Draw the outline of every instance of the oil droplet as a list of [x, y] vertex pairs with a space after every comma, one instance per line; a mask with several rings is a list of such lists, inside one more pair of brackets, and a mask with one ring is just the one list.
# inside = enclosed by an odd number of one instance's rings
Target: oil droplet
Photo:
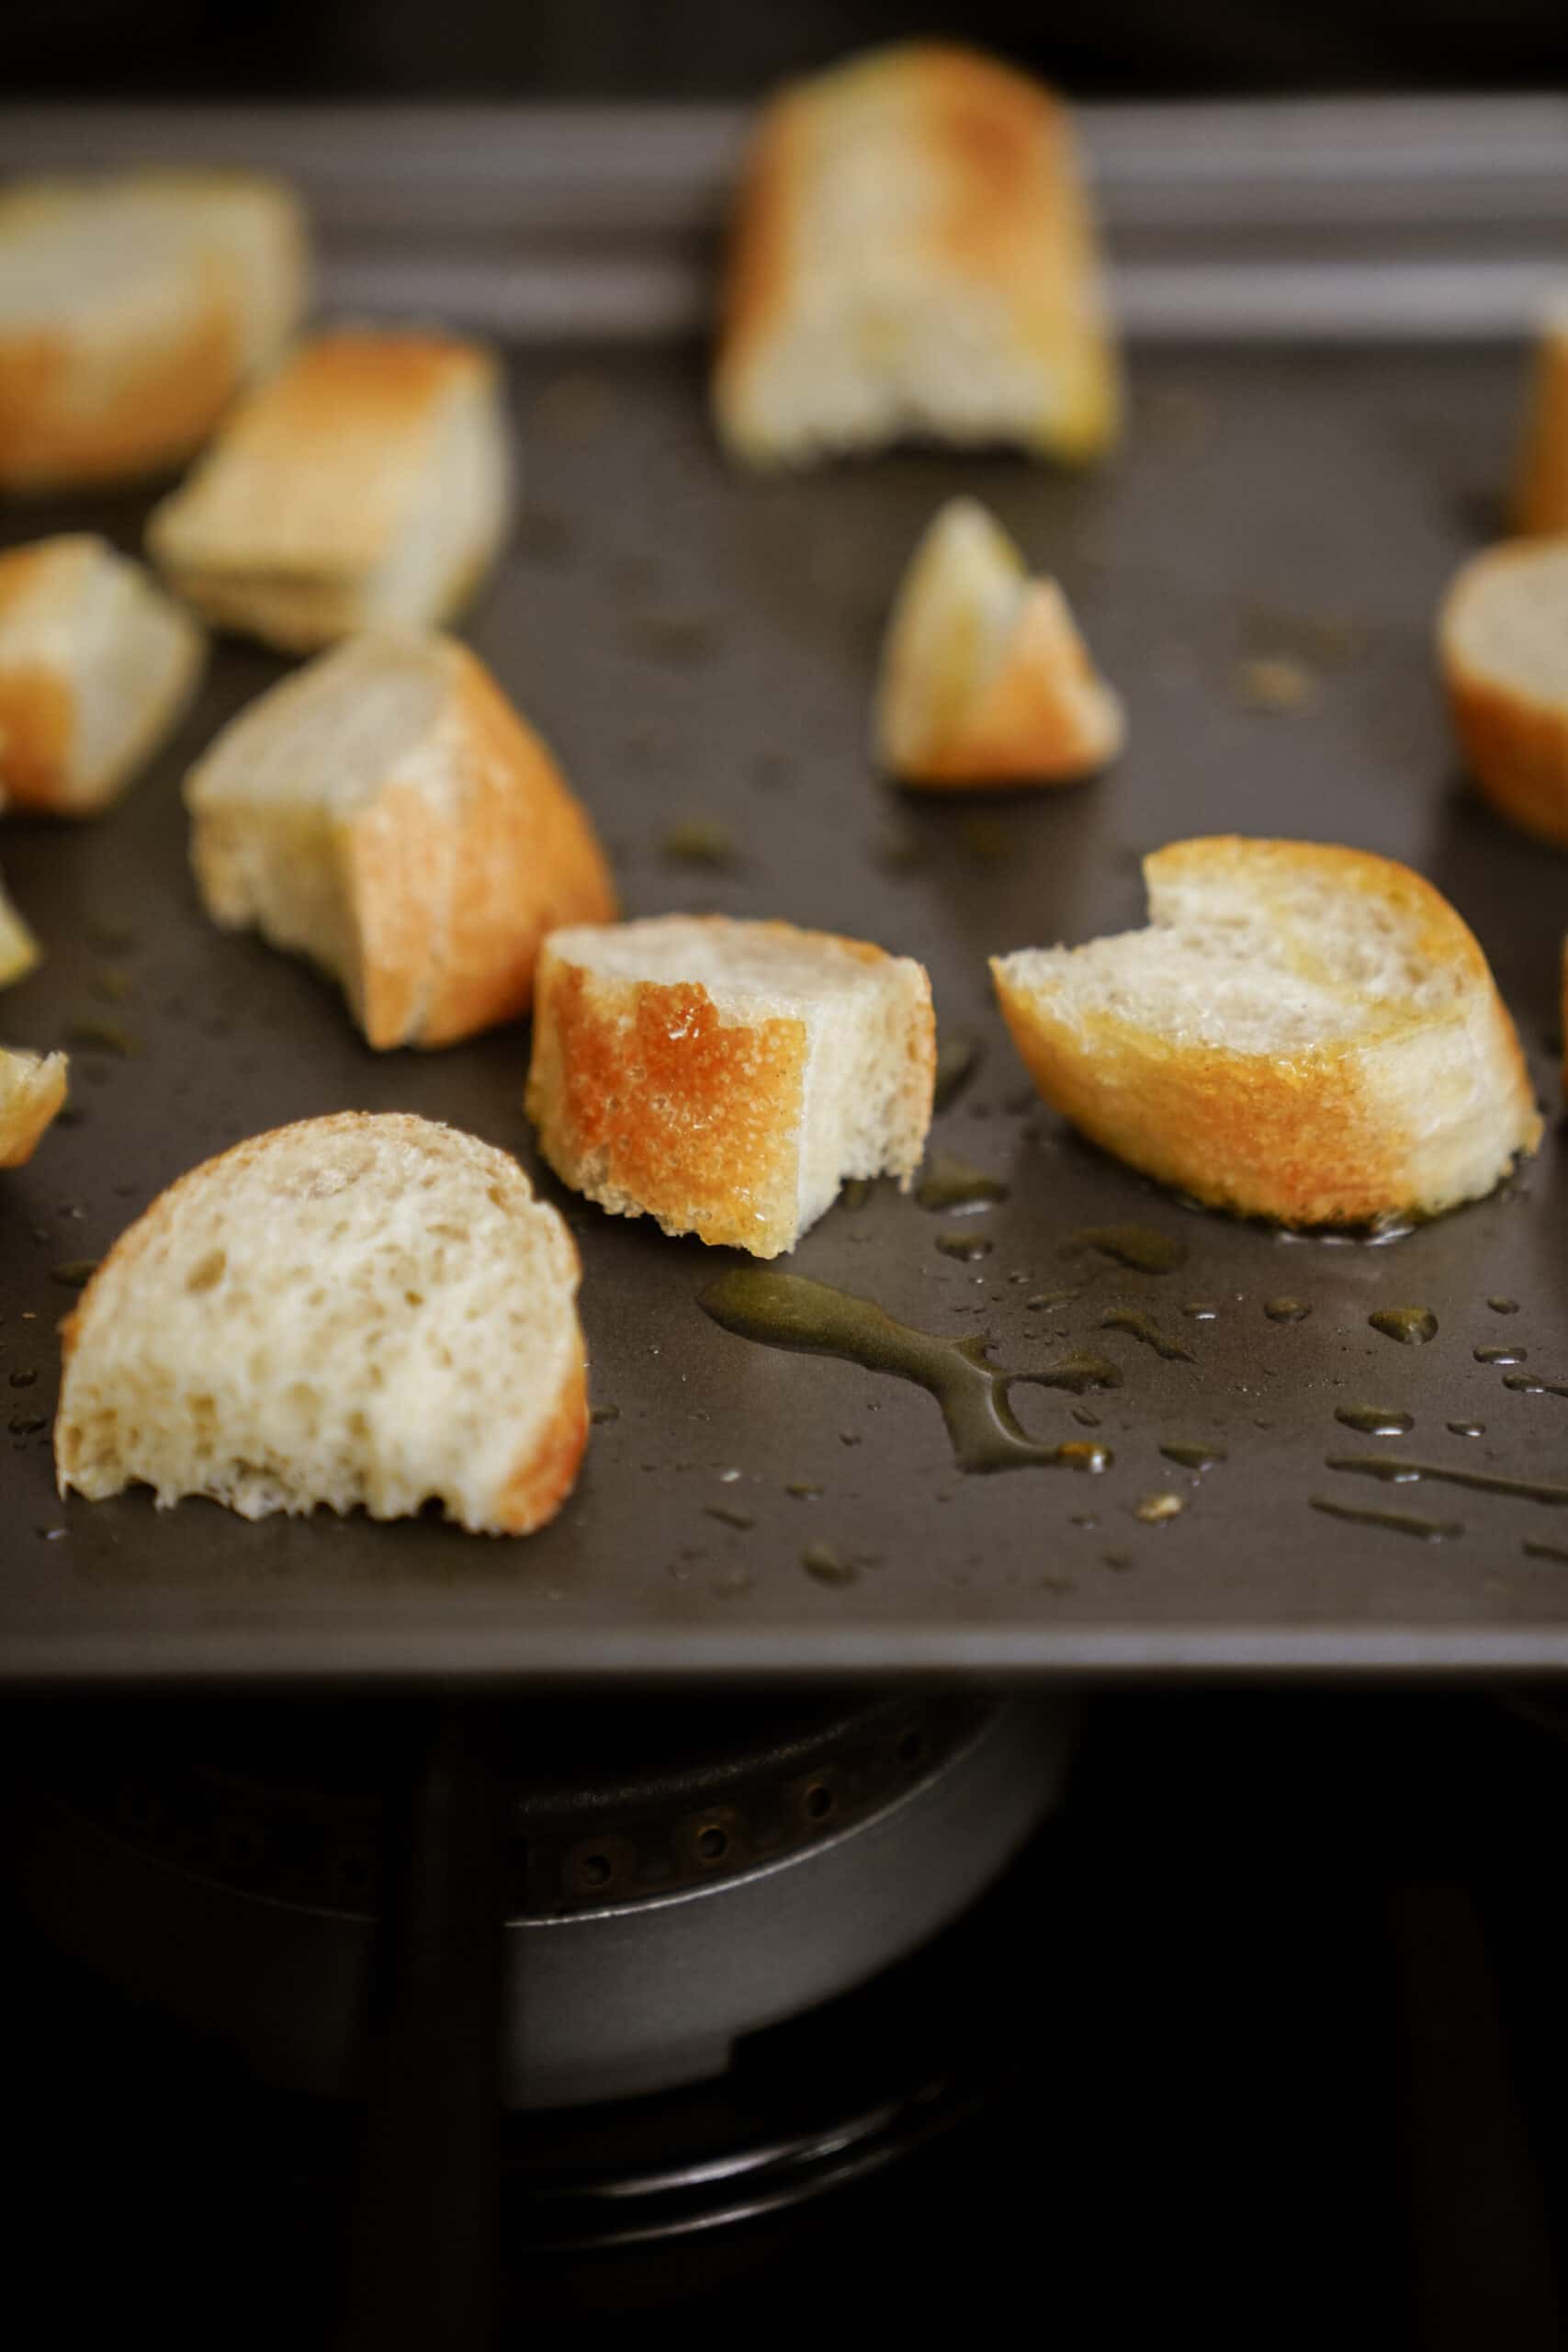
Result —
[[1309, 1304], [1291, 1296], [1281, 1296], [1265, 1302], [1264, 1314], [1273, 1321], [1286, 1323], [1305, 1319], [1313, 1312]]
[[1095, 1442], [1069, 1440], [1048, 1451], [1046, 1458], [1076, 1470], [1091, 1475], [1100, 1475], [1113, 1464], [1114, 1455], [1108, 1446]]
[[[947, 1340], [897, 1322], [874, 1303], [801, 1276], [754, 1266], [729, 1270], [699, 1294], [699, 1305], [722, 1329], [761, 1344], [841, 1358], [875, 1373], [904, 1378], [926, 1388], [941, 1408], [959, 1467], [979, 1473], [1072, 1459], [1073, 1447], [1053, 1448], [1029, 1439], [1011, 1410], [1010, 1390], [1019, 1385], [1065, 1388], [1081, 1395], [1086, 1388], [1120, 1385], [1120, 1370], [1100, 1358], [1076, 1357], [1034, 1371], [1015, 1372], [989, 1363], [984, 1339]], [[857, 1434], [842, 1431], [846, 1442], [860, 1442]]]
[[1528, 1351], [1522, 1347], [1507, 1343], [1477, 1346], [1473, 1351], [1473, 1360], [1480, 1363], [1489, 1365], [1507, 1365], [1517, 1364], [1525, 1361]]
[[1485, 1303], [1494, 1313], [1510, 1315], [1519, 1311], [1519, 1304], [1515, 1298], [1500, 1295], [1490, 1295]]
[[1532, 1539], [1525, 1539], [1521, 1546], [1524, 1555], [1534, 1558], [1546, 1559], [1561, 1563], [1568, 1563], [1568, 1548]]
[[1332, 1470], [1371, 1476], [1385, 1482], [1406, 1483], [1427, 1480], [1451, 1484], [1474, 1490], [1551, 1506], [1568, 1506], [1568, 1485], [1524, 1481], [1499, 1475], [1428, 1463], [1412, 1461], [1403, 1456], [1369, 1455], [1328, 1458], [1325, 1465]]
[[1547, 1382], [1531, 1374], [1505, 1374], [1503, 1386], [1512, 1392], [1534, 1395], [1547, 1394], [1568, 1397], [1568, 1384]]
[[941, 1039], [936, 1055], [933, 1109], [939, 1113], [946, 1110], [957, 1098], [973, 1077], [980, 1062], [981, 1049], [977, 1040], [966, 1035], [955, 1033]]
[[13, 1370], [9, 1376], [9, 1385], [17, 1388], [25, 1388], [32, 1385], [36, 1383], [38, 1376], [36, 1370], [26, 1368]]
[[1024, 1303], [1028, 1311], [1040, 1311], [1074, 1301], [1080, 1295], [1076, 1288], [1066, 1288], [1032, 1295]]
[[1198, 1321], [1211, 1321], [1218, 1319], [1219, 1311], [1216, 1306], [1203, 1302], [1193, 1301], [1184, 1304], [1181, 1309], [1183, 1316]]
[[814, 1544], [806, 1547], [801, 1555], [801, 1565], [815, 1580], [832, 1586], [840, 1586], [855, 1581], [858, 1572], [853, 1565], [843, 1560], [830, 1546], [821, 1544]]
[[19, 1415], [12, 1418], [8, 1424], [10, 1434], [23, 1436], [35, 1434], [47, 1427], [47, 1417], [39, 1415]]
[[852, 1212], [864, 1207], [871, 1198], [874, 1187], [871, 1179], [857, 1178], [847, 1181], [840, 1188], [840, 1200], [842, 1206]]
[[927, 1159], [914, 1194], [920, 1207], [935, 1212], [977, 1210], [1007, 1199], [1007, 1187], [987, 1172], [957, 1157], [938, 1151]]
[[1117, 1309], [1103, 1317], [1100, 1328], [1126, 1332], [1152, 1350], [1165, 1361], [1195, 1362], [1192, 1351], [1181, 1342], [1168, 1338], [1149, 1317], [1133, 1309]]
[[1159, 1524], [1167, 1522], [1181, 1513], [1186, 1506], [1185, 1498], [1172, 1492], [1157, 1492], [1144, 1496], [1134, 1509], [1134, 1517], [1145, 1524]]
[[36, 1528], [35, 1532], [39, 1539], [48, 1542], [54, 1542], [62, 1540], [66, 1536], [67, 1531], [64, 1526], [40, 1526]]
[[1439, 1521], [1417, 1514], [1357, 1508], [1315, 1496], [1309, 1498], [1311, 1509], [1345, 1521], [1374, 1527], [1430, 1542], [1453, 1539], [1464, 1533], [1461, 1522]]
[[791, 1497], [805, 1500], [819, 1500], [824, 1491], [820, 1486], [806, 1481], [794, 1481], [786, 1484], [784, 1491]]
[[1413, 1345], [1428, 1343], [1436, 1335], [1438, 1328], [1436, 1316], [1428, 1309], [1421, 1307], [1401, 1306], [1373, 1311], [1367, 1318], [1371, 1327], [1383, 1335], [1402, 1344]]
[[1408, 1433], [1415, 1427], [1414, 1417], [1406, 1412], [1363, 1406], [1336, 1408], [1335, 1419], [1364, 1436], [1397, 1436]]
[[957, 1233], [944, 1233], [936, 1237], [935, 1247], [941, 1253], [963, 1262], [975, 1262], [989, 1255], [995, 1247], [993, 1241], [986, 1236]]
[[1124, 1572], [1133, 1569], [1134, 1564], [1131, 1555], [1123, 1551], [1105, 1552], [1101, 1556], [1102, 1563], [1107, 1568], [1116, 1572]]
[[1485, 1435], [1485, 1426], [1476, 1420], [1448, 1420], [1446, 1427], [1449, 1432], [1457, 1436], [1471, 1438], [1477, 1438]]
[[705, 1514], [716, 1521], [738, 1531], [750, 1531], [756, 1522], [751, 1515], [727, 1506], [711, 1504], [704, 1506]]
[[1163, 1456], [1183, 1467], [1200, 1474], [1211, 1466], [1228, 1459], [1227, 1450], [1223, 1444], [1197, 1442], [1175, 1442], [1161, 1444], [1158, 1450]]
[[604, 1403], [592, 1407], [590, 1418], [592, 1423], [602, 1425], [614, 1422], [620, 1418], [620, 1408], [613, 1403]]
[[1182, 1241], [1139, 1224], [1129, 1223], [1087, 1227], [1076, 1232], [1063, 1247], [1063, 1254], [1090, 1249], [1132, 1270], [1156, 1274], [1173, 1272], [1186, 1262], [1189, 1252]]
[[1079, 1406], [1072, 1408], [1072, 1418], [1078, 1425], [1089, 1428], [1098, 1428], [1101, 1426], [1101, 1417], [1087, 1408]]
[[732, 867], [739, 860], [736, 841], [730, 828], [720, 820], [694, 817], [678, 821], [667, 830], [660, 841], [661, 854], [670, 861], [717, 868]]

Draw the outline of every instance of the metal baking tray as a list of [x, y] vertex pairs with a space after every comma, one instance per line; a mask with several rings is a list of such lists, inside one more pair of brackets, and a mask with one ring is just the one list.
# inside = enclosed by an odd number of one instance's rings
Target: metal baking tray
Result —
[[[1075, 477], [1010, 460], [918, 453], [779, 482], [729, 475], [709, 440], [692, 303], [735, 127], [725, 118], [425, 118], [424, 145], [372, 117], [4, 117], [0, 149], [21, 168], [162, 151], [274, 159], [300, 174], [323, 219], [329, 297], [364, 308], [424, 307], [509, 334], [527, 493], [516, 537], [465, 632], [559, 753], [609, 840], [628, 908], [778, 915], [874, 939], [929, 964], [942, 1032], [978, 1056], [931, 1138], [1007, 1188], [979, 1215], [931, 1212], [884, 1184], [835, 1206], [786, 1264], [937, 1335], [988, 1339], [995, 1363], [1026, 1374], [1079, 1349], [1111, 1360], [1122, 1385], [1085, 1396], [1020, 1386], [1012, 1404], [1031, 1433], [1109, 1448], [1110, 1467], [962, 1474], [929, 1394], [848, 1363], [762, 1347], [716, 1326], [698, 1296], [734, 1257], [602, 1216], [541, 1176], [521, 1103], [527, 1038], [515, 1029], [440, 1055], [373, 1057], [310, 970], [204, 922], [188, 880], [179, 777], [216, 728], [284, 670], [261, 650], [227, 640], [179, 737], [115, 812], [84, 828], [7, 821], [0, 858], [48, 958], [0, 1007], [6, 1036], [74, 1053], [73, 1112], [0, 1198], [0, 1672], [13, 1678], [444, 1677], [562, 1679], [1533, 1669], [1568, 1663], [1568, 1508], [1484, 1487], [1382, 1483], [1332, 1463], [1380, 1453], [1547, 1487], [1568, 1476], [1568, 1222], [1558, 1124], [1556, 979], [1568, 865], [1506, 831], [1462, 788], [1432, 675], [1431, 613], [1452, 567], [1494, 529], [1521, 390], [1517, 332], [1561, 249], [1568, 116], [1520, 107], [1205, 110], [1089, 117], [1132, 340], [1132, 430], [1113, 467]], [[247, 1134], [341, 1107], [406, 1108], [457, 1123], [521, 1155], [578, 1233], [598, 1421], [577, 1492], [552, 1527], [524, 1543], [479, 1540], [430, 1522], [240, 1521], [209, 1505], [58, 1502], [48, 1445], [67, 1281], [181, 1170]], [[1140, 852], [1212, 829], [1343, 840], [1413, 862], [1452, 898], [1488, 949], [1551, 1116], [1540, 1156], [1489, 1201], [1380, 1246], [1303, 1240], [1190, 1210], [1081, 1144], [1032, 1099], [990, 1002], [987, 954], [1141, 921]], [[1131, 714], [1130, 750], [1103, 781], [1060, 793], [914, 800], [876, 780], [864, 746], [877, 635], [900, 563], [938, 499], [976, 490], [1066, 586]], [[88, 526], [138, 548], [147, 501], [131, 496], [5, 511], [0, 539]], [[1166, 1236], [1180, 1266], [1143, 1272], [1077, 1237], [1128, 1224]], [[1252, 707], [1258, 656], [1293, 661], [1299, 707]], [[1368, 1317], [1406, 1305], [1436, 1314], [1430, 1345], [1395, 1345]], [[1362, 1436], [1335, 1418], [1362, 1405], [1413, 1418], [1407, 1436]], [[605, 288], [662, 288], [604, 342]], [[1348, 1511], [1441, 1523], [1440, 1540]], [[1201, 1473], [1161, 1452], [1223, 1446]], [[1168, 1493], [1184, 1508], [1152, 1522], [1137, 1508]]]

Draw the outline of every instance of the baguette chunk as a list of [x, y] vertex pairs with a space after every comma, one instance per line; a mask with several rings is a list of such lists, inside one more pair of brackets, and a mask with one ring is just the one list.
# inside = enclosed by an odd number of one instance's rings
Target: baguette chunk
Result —
[[1434, 1214], [1492, 1191], [1517, 1154], [1534, 1149], [1541, 1128], [1517, 1035], [1478, 944], [1446, 899], [1405, 866], [1359, 851], [1292, 842], [1218, 838], [1177, 842], [1145, 860], [1150, 926], [1071, 949], [1026, 950], [992, 962], [998, 999], [1012, 1036], [1042, 1095], [1095, 1141], [1135, 1168], [1213, 1205], [1295, 1226], [1354, 1224]]
[[242, 712], [220, 735], [186, 781], [195, 872], [207, 911], [225, 929], [254, 927], [276, 947], [306, 955], [339, 980], [371, 1046], [443, 1046], [522, 1014], [531, 1001], [536, 961], [545, 933], [564, 922], [613, 917], [614, 886], [587, 814], [565, 785], [548, 752], [468, 649], [436, 633], [385, 631], [354, 638], [291, 675]]
[[239, 1145], [176, 1181], [114, 1245], [63, 1329], [64, 1370], [54, 1437], [59, 1489], [99, 1500], [143, 1482], [162, 1506], [204, 1495], [247, 1518], [362, 1507], [377, 1520], [414, 1514], [434, 1498], [448, 1517], [475, 1532], [525, 1533], [552, 1516], [571, 1488], [588, 1434], [583, 1344], [574, 1304], [580, 1266], [568, 1229], [508, 1155], [464, 1133], [405, 1114], [344, 1114], [300, 1122]]
[[0, 882], [0, 987], [9, 986], [26, 977], [40, 961], [40, 951], [33, 934]]
[[57, 537], [0, 553], [0, 804], [73, 817], [97, 814], [135, 777], [180, 718], [195, 689], [204, 660], [205, 639], [197, 624], [160, 590], [144, 568], [90, 534]]
[[1568, 843], [1568, 538], [1567, 535], [1504, 543], [1472, 560], [1461, 570], [1443, 602], [1438, 642], [1453, 723], [1475, 784], [1503, 816], [1531, 835], [1558, 844]]
[[1126, 729], [1120, 701], [1097, 673], [1057, 583], [1028, 576], [1023, 557], [1000, 526], [972, 498], [945, 503], [927, 528], [905, 574], [887, 629], [874, 730], [876, 754], [885, 769], [909, 785], [937, 787], [1075, 781], [1101, 769], [1122, 747]]
[[68, 1068], [66, 1057], [59, 1053], [41, 1057], [34, 1054], [0, 1046], [0, 1168], [14, 1168], [26, 1163], [65, 1101]]
[[155, 510], [149, 526], [149, 548], [178, 593], [219, 626], [254, 635], [288, 651], [310, 651], [372, 625], [432, 626], [454, 616], [470, 598], [496, 554], [509, 520], [513, 466], [496, 362], [484, 347], [437, 333], [342, 328], [310, 338], [238, 408], [192, 477]]
[[560, 1179], [616, 1216], [651, 1215], [663, 1229], [771, 1258], [787, 1250], [830, 1204], [845, 1179], [893, 1175], [906, 1190], [923, 1153], [934, 1084], [934, 1030], [929, 978], [921, 966], [859, 942], [772, 922], [672, 916], [603, 929], [561, 930], [547, 939], [540, 958], [527, 1102], [545, 1156]]
[[0, 195], [0, 491], [32, 492], [110, 483], [169, 469], [186, 461], [207, 439], [243, 387], [293, 333], [306, 305], [309, 268], [305, 223], [295, 196], [280, 182], [240, 173], [193, 170], [141, 172], [101, 180], [25, 182]]
[[958, 47], [919, 41], [875, 51], [788, 87], [767, 106], [752, 142], [735, 221], [714, 390], [718, 433], [732, 457], [755, 467], [797, 464], [834, 454], [878, 449], [910, 435], [964, 446], [1003, 443], [1071, 461], [1095, 457], [1116, 436], [1120, 385], [1100, 285], [1094, 228], [1066, 107], [1041, 85], [989, 58]]

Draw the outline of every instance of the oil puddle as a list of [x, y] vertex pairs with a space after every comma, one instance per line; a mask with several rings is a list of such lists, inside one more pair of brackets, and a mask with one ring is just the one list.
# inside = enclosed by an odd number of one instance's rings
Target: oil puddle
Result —
[[935, 1212], [980, 1210], [1007, 1199], [1007, 1187], [989, 1173], [955, 1156], [939, 1151], [929, 1156], [916, 1187], [915, 1197], [921, 1208]]
[[1371, 1454], [1326, 1458], [1325, 1468], [1372, 1477], [1386, 1483], [1439, 1482], [1518, 1500], [1526, 1500], [1551, 1507], [1568, 1506], [1568, 1485], [1526, 1481], [1501, 1475], [1430, 1463], [1413, 1461], [1402, 1456]]
[[1312, 1311], [1311, 1305], [1292, 1296], [1280, 1296], [1265, 1302], [1264, 1314], [1271, 1320], [1281, 1324], [1303, 1320], [1309, 1317]]
[[981, 1057], [981, 1046], [976, 1039], [966, 1035], [955, 1033], [945, 1036], [939, 1043], [935, 1061], [933, 1111], [942, 1113], [955, 1101], [975, 1074]]
[[1175, 1238], [1135, 1223], [1089, 1227], [1075, 1232], [1062, 1247], [1064, 1256], [1091, 1250], [1131, 1270], [1155, 1274], [1165, 1274], [1177, 1271], [1188, 1261], [1187, 1244]]
[[1529, 1557], [1541, 1559], [1568, 1564], [1568, 1548], [1534, 1539], [1525, 1539], [1521, 1547], [1524, 1555]]
[[1461, 1522], [1436, 1521], [1417, 1514], [1348, 1506], [1325, 1498], [1309, 1497], [1310, 1507], [1319, 1512], [1353, 1524], [1366, 1525], [1428, 1542], [1450, 1540], [1464, 1533]]
[[1400, 1306], [1374, 1311], [1368, 1317], [1369, 1325], [1382, 1335], [1401, 1344], [1418, 1345], [1428, 1343], [1437, 1334], [1438, 1326], [1435, 1314], [1427, 1307]]
[[1154, 1351], [1163, 1361], [1196, 1362], [1192, 1351], [1186, 1345], [1165, 1335], [1148, 1317], [1131, 1309], [1116, 1309], [1102, 1317], [1101, 1329], [1125, 1332]]
[[1227, 1450], [1223, 1444], [1177, 1442], [1161, 1444], [1158, 1450], [1162, 1456], [1183, 1467], [1198, 1473], [1228, 1459]]
[[1568, 1383], [1556, 1383], [1546, 1381], [1532, 1374], [1513, 1373], [1505, 1375], [1503, 1385], [1506, 1389], [1517, 1393], [1531, 1395], [1550, 1395], [1568, 1397]]
[[806, 1277], [756, 1266], [730, 1269], [699, 1294], [698, 1303], [713, 1321], [738, 1336], [783, 1350], [829, 1355], [924, 1387], [939, 1405], [960, 1469], [979, 1474], [1016, 1467], [1055, 1465], [1099, 1472], [1111, 1464], [1110, 1448], [1080, 1440], [1050, 1446], [1029, 1438], [1010, 1408], [1010, 1390], [1023, 1384], [1077, 1394], [1121, 1385], [1120, 1369], [1103, 1358], [1080, 1353], [1034, 1372], [1012, 1372], [988, 1363], [984, 1339], [947, 1340], [900, 1323], [874, 1303]]

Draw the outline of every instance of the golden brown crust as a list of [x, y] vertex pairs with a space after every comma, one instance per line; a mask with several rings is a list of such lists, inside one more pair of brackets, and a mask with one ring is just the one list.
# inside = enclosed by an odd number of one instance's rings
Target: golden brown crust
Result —
[[589, 1425], [586, 1366], [581, 1355], [574, 1362], [562, 1388], [559, 1402], [548, 1424], [519, 1462], [495, 1504], [495, 1516], [500, 1532], [527, 1534], [554, 1517], [573, 1489], [588, 1440]]
[[1053, 582], [1031, 582], [1021, 602], [1006, 655], [979, 693], [919, 760], [903, 763], [899, 778], [915, 788], [985, 788], [1002, 783], [1049, 786], [1077, 782], [1101, 770], [1121, 748], [1123, 733], [1119, 704], [1100, 676]]
[[208, 437], [235, 393], [241, 376], [241, 340], [229, 301], [214, 287], [208, 314], [191, 322], [182, 336], [118, 374], [111, 401], [83, 410], [68, 396], [74, 355], [66, 337], [42, 334], [0, 342], [0, 488], [34, 491], [114, 481], [170, 469]]
[[[1187, 1038], [1179, 1041], [1113, 1013], [1058, 1015], [1048, 995], [1021, 984], [994, 958], [991, 967], [1004, 1020], [1040, 1093], [1088, 1136], [1127, 1163], [1211, 1205], [1300, 1226], [1361, 1223], [1405, 1210], [1447, 1206], [1470, 1191], [1428, 1199], [1411, 1166], [1412, 1134], [1391, 1102], [1393, 1060], [1422, 1018], [1370, 1017], [1354, 1037], [1287, 1054], [1241, 1053]], [[1260, 875], [1313, 874], [1384, 906], [1413, 925], [1413, 953], [1425, 962], [1456, 968], [1484, 1045], [1480, 1048], [1497, 1126], [1492, 1182], [1513, 1150], [1534, 1148], [1540, 1127], [1519, 1042], [1478, 943], [1451, 906], [1422, 877], [1394, 862], [1337, 846], [1241, 841], [1233, 837], [1175, 843], [1145, 861], [1151, 888], [1242, 854]], [[1321, 982], [1325, 971], [1304, 954], [1298, 959], [1303, 978]]]
[[74, 698], [66, 680], [39, 664], [0, 668], [0, 785], [6, 804], [17, 808], [57, 809], [70, 798], [70, 758], [74, 725]]
[[706, 989], [698, 984], [637, 981], [593, 974], [547, 945], [540, 959], [527, 1106], [546, 1158], [563, 1181], [619, 1213], [647, 1212], [669, 1232], [694, 1232], [705, 1243], [741, 1247], [761, 1256], [774, 1256], [793, 1244], [798, 1216], [796, 1135], [801, 1114], [808, 1041], [805, 1023], [786, 1016], [750, 1024], [722, 1022]]
[[1513, 501], [1513, 525], [1521, 534], [1568, 534], [1568, 319], [1561, 319], [1547, 326], [1538, 349], [1525, 434], [1517, 469]]
[[26, 1164], [66, 1101], [69, 1065], [65, 1057], [57, 1053], [43, 1059], [12, 1053], [0, 1046], [0, 1168], [14, 1168]]
[[1551, 700], [1487, 671], [1470, 657], [1462, 645], [1462, 606], [1477, 593], [1484, 594], [1517, 567], [1529, 569], [1540, 552], [1540, 541], [1519, 540], [1491, 548], [1463, 567], [1448, 593], [1440, 615], [1438, 637], [1451, 719], [1474, 783], [1503, 816], [1536, 838], [1568, 845], [1568, 691]]
[[1099, 290], [1095, 236], [1067, 108], [1037, 81], [973, 50], [940, 41], [913, 41], [876, 51], [783, 90], [763, 111], [743, 165], [724, 284], [715, 392], [720, 431], [740, 455], [757, 461], [776, 454], [749, 418], [750, 379], [789, 333], [798, 288], [814, 265], [805, 251], [820, 171], [833, 153], [856, 146], [868, 130], [885, 137], [886, 111], [901, 107], [900, 160], [931, 189], [928, 220], [890, 233], [892, 266], [924, 257], [931, 300], [943, 280], [986, 294], [999, 314], [1008, 364], [1036, 367], [1041, 379], [1038, 412], [1019, 436], [1028, 445], [1068, 459], [1095, 457], [1116, 437], [1121, 390]]

